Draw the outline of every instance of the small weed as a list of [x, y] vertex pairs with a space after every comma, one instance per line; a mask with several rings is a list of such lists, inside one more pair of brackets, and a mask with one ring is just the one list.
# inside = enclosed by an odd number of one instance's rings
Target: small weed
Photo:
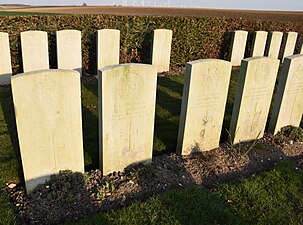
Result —
[[233, 138], [234, 138], [232, 134], [227, 130], [226, 130], [228, 134], [229, 139], [229, 143], [228, 146], [235, 152], [239, 155], [239, 156], [244, 157], [249, 154], [249, 153], [252, 149], [258, 145], [258, 147], [263, 147], [264, 150], [265, 148], [265, 146], [258, 142], [259, 137], [261, 133], [260, 131], [257, 136], [247, 150], [243, 152], [241, 144], [241, 142], [240, 142], [237, 144], [233, 144]]
[[265, 150], [266, 148], [264, 144], [257, 142], [259, 143], [256, 143], [254, 147], [257, 149], [261, 150]]
[[303, 129], [299, 127], [291, 126], [293, 125], [290, 125], [286, 126], [282, 128], [281, 129], [280, 134], [281, 134], [290, 138], [294, 140], [295, 141], [300, 140], [298, 141], [303, 141]]
[[112, 183], [105, 181], [104, 181], [102, 185], [98, 189], [97, 193], [96, 194], [96, 199], [100, 201], [101, 201], [105, 200], [106, 194], [107, 193], [112, 193], [115, 189], [115, 185]]

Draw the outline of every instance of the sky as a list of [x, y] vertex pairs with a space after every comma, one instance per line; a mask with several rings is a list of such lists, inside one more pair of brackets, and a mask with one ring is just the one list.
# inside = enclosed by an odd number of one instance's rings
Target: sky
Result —
[[88, 6], [99, 5], [117, 5], [140, 6], [160, 6], [165, 7], [169, 6], [174, 7], [193, 7], [210, 8], [233, 9], [245, 9], [268, 10], [303, 11], [303, 0], [54, 0], [50, 1], [40, 0], [0, 0], [0, 4], [18, 4], [41, 5], [81, 5], [85, 2]]

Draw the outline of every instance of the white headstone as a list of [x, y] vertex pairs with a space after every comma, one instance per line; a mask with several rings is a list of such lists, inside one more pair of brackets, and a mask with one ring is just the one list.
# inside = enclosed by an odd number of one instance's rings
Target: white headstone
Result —
[[275, 97], [273, 109], [269, 127], [269, 132], [276, 134], [283, 127], [287, 125], [299, 126], [302, 118], [303, 110], [303, 55], [292, 55], [294, 56], [289, 56], [284, 59], [282, 70], [279, 81], [277, 92]]
[[12, 89], [18, 135], [26, 188], [28, 193], [32, 191], [37, 185], [44, 182], [51, 175], [57, 173], [61, 170], [69, 170], [83, 172], [84, 168], [82, 132], [81, 105], [80, 77], [79, 72], [68, 70], [43, 70], [16, 75], [12, 77]]
[[279, 60], [277, 59], [266, 57], [254, 57], [242, 60], [236, 96], [233, 109], [230, 127], [230, 133], [233, 138], [233, 143], [238, 143], [238, 142], [251, 140], [263, 137], [265, 127], [271, 102], [273, 92], [279, 66]]
[[11, 63], [11, 59], [9, 43], [9, 37], [8, 33], [0, 32], [0, 85], [6, 85], [11, 83], [12, 70]]
[[252, 50], [252, 57], [259, 56], [264, 56], [265, 49], [266, 43], [268, 32], [264, 31], [255, 31], [254, 34], [254, 36]]
[[299, 54], [303, 54], [303, 36], [301, 40], [300, 47]]
[[184, 85], [178, 136], [177, 149], [178, 154], [186, 155], [198, 151], [210, 150], [218, 147], [219, 143], [223, 120], [225, 107], [229, 85], [231, 69], [231, 63], [226, 61], [215, 59], [206, 59], [204, 60], [199, 60], [187, 63], [186, 68], [185, 81]]
[[151, 162], [152, 158], [153, 136], [154, 126], [155, 108], [157, 73], [156, 68], [150, 65], [138, 64], [125, 64], [102, 68], [99, 75], [99, 111], [100, 159], [101, 169], [104, 175], [116, 171], [121, 171], [126, 167], [141, 162], [146, 163]]
[[120, 50], [120, 32], [119, 30], [111, 29], [103, 29], [97, 31], [97, 69], [99, 70], [104, 67], [119, 64]]
[[57, 57], [58, 69], [64, 69], [75, 70], [79, 72], [81, 77], [82, 75], [82, 62], [81, 41], [81, 31], [75, 30], [62, 30], [56, 32], [57, 52]]
[[296, 32], [287, 32], [286, 34], [285, 45], [283, 51], [283, 57], [282, 59], [283, 61], [285, 57], [290, 56], [294, 54], [294, 51], [297, 39], [298, 33]]
[[20, 33], [21, 39], [22, 60], [23, 66], [23, 71], [26, 72], [34, 71], [39, 70], [49, 69], [49, 64], [48, 45], [48, 41], [47, 32], [41, 31], [26, 31]]
[[271, 32], [269, 35], [269, 46], [267, 50], [266, 56], [273, 58], [278, 59], [281, 45], [283, 34], [283, 32], [279, 32], [275, 31], [276, 32]]
[[152, 55], [152, 65], [157, 67], [157, 71], [160, 73], [161, 72], [169, 71], [170, 61], [171, 50], [172, 38], [172, 30], [164, 29], [156, 29], [153, 34]]
[[244, 57], [248, 32], [246, 31], [240, 30], [236, 30], [238, 31], [234, 31], [232, 43], [231, 54], [231, 60], [232, 66], [240, 66], [241, 62], [241, 61]]

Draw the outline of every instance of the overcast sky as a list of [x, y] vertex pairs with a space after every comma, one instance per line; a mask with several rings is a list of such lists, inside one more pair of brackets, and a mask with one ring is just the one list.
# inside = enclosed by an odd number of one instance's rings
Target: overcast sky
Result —
[[88, 5], [115, 5], [144, 6], [164, 6], [187, 7], [219, 8], [234, 9], [252, 9], [275, 10], [290, 10], [303, 11], [303, 0], [51, 0], [53, 1], [47, 0], [0, 0], [0, 4], [10, 4], [14, 3], [18, 4], [41, 5], [81, 5], [85, 2]]

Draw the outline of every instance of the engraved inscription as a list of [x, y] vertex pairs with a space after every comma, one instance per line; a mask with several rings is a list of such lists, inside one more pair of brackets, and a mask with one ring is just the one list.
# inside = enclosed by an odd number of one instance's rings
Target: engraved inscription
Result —
[[214, 88], [214, 87], [219, 84], [216, 82], [221, 81], [218, 78], [220, 72], [219, 68], [213, 66], [209, 68], [206, 74], [202, 74], [203, 77], [205, 77], [201, 82], [201, 86], [204, 88]]
[[[62, 103], [64, 100], [64, 96], [58, 96], [58, 93], [55, 91], [60, 89], [61, 88], [59, 83], [55, 80], [48, 77], [48, 78], [40, 82], [37, 82], [33, 87], [32, 91], [34, 98], [33, 96], [33, 101], [36, 101], [35, 105], [38, 105], [42, 103], [44, 104], [45, 102], [49, 105], [52, 105], [57, 107], [62, 105]], [[51, 115], [51, 112], [47, 113]]]
[[206, 127], [208, 124], [213, 122], [213, 117], [212, 113], [208, 112], [206, 112], [206, 113], [202, 118], [197, 120], [197, 126], [199, 126], [201, 130], [200, 131], [200, 135], [199, 135], [201, 139], [204, 139], [206, 136]]
[[244, 97], [245, 99], [250, 100], [256, 100], [261, 99], [265, 97], [267, 97], [271, 94], [267, 87], [263, 88], [256, 88], [252, 89], [250, 93]]
[[270, 70], [269, 65], [265, 64], [266, 65], [262, 65], [262, 63], [258, 62], [256, 66], [256, 71], [254, 73], [254, 80], [256, 83], [263, 82], [267, 82], [265, 81], [269, 78], [270, 72]]
[[256, 104], [254, 108], [252, 120], [250, 130], [251, 132], [255, 130], [259, 127], [258, 124], [259, 126], [260, 117], [261, 119], [262, 110], [258, 109], [258, 104]]
[[124, 105], [117, 105], [117, 103], [114, 107], [114, 112], [112, 116], [112, 120], [120, 120], [132, 118], [139, 118], [148, 116], [148, 111], [146, 108], [146, 103], [134, 103], [130, 105], [122, 104]]
[[193, 102], [189, 108], [192, 109], [199, 109], [208, 106], [214, 106], [221, 105], [220, 101], [220, 96], [218, 93], [217, 95], [209, 96], [201, 96], [200, 98], [196, 98], [195, 102]]
[[134, 72], [130, 74], [130, 71], [127, 71], [120, 79], [116, 88], [117, 91], [118, 89], [118, 94], [122, 97], [128, 96], [128, 98], [133, 98], [136, 93], [138, 93], [138, 89], [141, 88], [139, 87], [144, 85], [144, 83], [143, 79], [141, 76]]
[[138, 129], [133, 129], [132, 125], [133, 121], [131, 120], [128, 127], [127, 132], [123, 133], [120, 133], [120, 138], [126, 140], [124, 141], [128, 142], [128, 146], [127, 151], [131, 151], [132, 150], [132, 146], [133, 146], [135, 142], [133, 142], [134, 137], [136, 137], [139, 133]]

